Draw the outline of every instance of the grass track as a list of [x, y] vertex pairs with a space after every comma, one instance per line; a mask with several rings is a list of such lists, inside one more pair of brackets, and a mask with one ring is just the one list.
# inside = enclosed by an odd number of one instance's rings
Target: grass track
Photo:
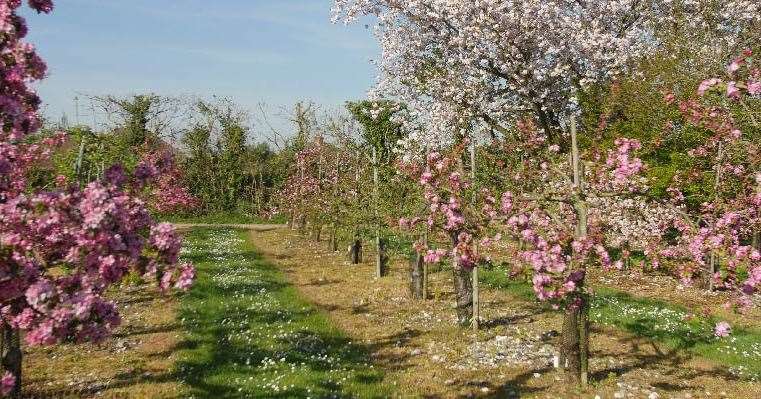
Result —
[[264, 260], [247, 241], [245, 232], [228, 229], [197, 229], [187, 234], [182, 259], [194, 262], [198, 270], [198, 279], [192, 291], [182, 299], [179, 316], [187, 334], [176, 370], [195, 398], [233, 398], [238, 397], [275, 398], [335, 398], [354, 397], [365, 398], [388, 397], [390, 393], [383, 384], [383, 373], [369, 363], [369, 353], [363, 346], [354, 344], [330, 323], [326, 316], [301, 299], [276, 268]]

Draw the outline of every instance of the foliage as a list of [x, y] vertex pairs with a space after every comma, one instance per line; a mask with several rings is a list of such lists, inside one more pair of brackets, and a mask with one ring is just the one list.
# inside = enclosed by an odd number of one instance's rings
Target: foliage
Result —
[[247, 123], [247, 113], [238, 108], [228, 100], [220, 100], [216, 102], [199, 101], [195, 105], [195, 121], [185, 132], [181, 142], [185, 148], [185, 155], [181, 163], [192, 194], [201, 200], [204, 213], [231, 212], [241, 211], [256, 214], [262, 214], [267, 206], [273, 189], [282, 179], [283, 167], [279, 165], [276, 154], [265, 144], [261, 143], [254, 145], [249, 144], [248, 139], [250, 129]]

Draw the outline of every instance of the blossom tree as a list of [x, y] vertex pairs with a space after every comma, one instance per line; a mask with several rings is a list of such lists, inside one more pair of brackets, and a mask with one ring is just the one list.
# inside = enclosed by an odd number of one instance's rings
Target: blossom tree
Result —
[[[761, 133], [761, 125], [758, 120], [758, 106], [761, 100], [761, 73], [749, 49], [727, 65], [726, 78], [712, 78], [704, 80], [699, 86], [696, 94], [679, 102], [673, 93], [667, 93], [665, 98], [668, 103], [679, 108], [682, 119], [668, 123], [664, 132], [665, 138], [680, 140], [686, 129], [698, 129], [706, 134], [689, 151], [692, 161], [674, 175], [671, 189], [672, 201], [678, 205], [693, 202], [692, 196], [702, 199], [693, 212], [685, 213], [674, 226], [680, 233], [678, 241], [660, 253], [666, 257], [679, 260], [681, 277], [688, 284], [694, 277], [707, 274], [710, 288], [737, 292], [735, 303], [741, 311], [752, 304], [751, 298], [761, 283], [761, 244], [758, 239], [761, 227], [761, 148], [758, 141]], [[709, 195], [696, 195], [692, 187], [709, 187]], [[748, 275], [745, 279], [740, 279], [740, 274]]]
[[423, 255], [423, 260], [427, 263], [438, 263], [444, 258], [451, 259], [454, 278], [456, 300], [457, 320], [460, 325], [477, 324], [477, 310], [474, 303], [474, 295], [471, 271], [486, 259], [478, 250], [478, 245], [487, 246], [501, 236], [490, 237], [488, 228], [490, 223], [497, 215], [497, 201], [489, 189], [478, 187], [473, 178], [464, 172], [462, 160], [465, 145], [458, 145], [447, 153], [430, 152], [421, 166], [416, 162], [404, 162], [401, 167], [405, 174], [419, 183], [427, 210], [421, 215], [400, 218], [399, 224], [402, 229], [411, 230], [422, 227], [433, 242], [439, 233], [443, 233], [449, 242], [448, 246], [441, 248], [432, 247], [428, 239], [421, 239], [414, 244], [415, 249]]
[[[565, 310], [560, 357], [560, 362], [570, 382], [586, 384], [588, 372], [588, 316], [590, 291], [586, 284], [587, 268], [600, 264], [604, 270], [610, 270], [622, 266], [612, 262], [606, 246], [605, 227], [606, 199], [637, 196], [647, 190], [646, 180], [640, 175], [645, 165], [633, 154], [641, 147], [638, 141], [623, 138], [616, 140], [615, 147], [605, 152], [594, 149], [580, 149], [575, 121], [572, 117], [569, 128], [571, 135], [571, 163], [559, 152], [556, 145], [534, 150], [532, 155], [515, 168], [513, 189], [502, 194], [499, 208], [508, 238], [524, 242], [527, 246], [519, 251], [520, 258], [530, 266], [534, 291], [540, 300], [549, 302]], [[529, 131], [536, 128], [529, 122], [521, 128], [529, 135], [535, 135]]]
[[[0, 44], [3, 56], [0, 77], [0, 174], [0, 322], [2, 329], [2, 374], [0, 394], [19, 397], [21, 384], [21, 334], [28, 345], [48, 345], [64, 342], [101, 341], [112, 328], [119, 324], [119, 315], [114, 303], [105, 298], [106, 291], [132, 271], [156, 280], [162, 290], [189, 288], [195, 273], [191, 264], [178, 264], [180, 238], [169, 224], [156, 224], [151, 218], [143, 202], [129, 193], [157, 178], [156, 170], [145, 165], [137, 168], [134, 176], [127, 176], [119, 166], [111, 167], [99, 181], [92, 182], [82, 189], [63, 178], [57, 179], [57, 187], [49, 191], [34, 191], [28, 186], [26, 174], [32, 166], [48, 158], [53, 148], [66, 139], [61, 135], [39, 138], [40, 120], [37, 111], [41, 101], [28, 85], [44, 77], [46, 67], [31, 45], [23, 41], [27, 31], [25, 21], [17, 14], [21, 0], [0, 1]], [[47, 13], [54, 8], [50, 0], [30, 0], [28, 5], [38, 12]]]
[[726, 0], [715, 6], [719, 13], [711, 13], [708, 4], [662, 0], [629, 0], [574, 2], [559, 0], [542, 1], [534, 0], [509, 1], [505, 0], [334, 0], [334, 19], [351, 22], [364, 15], [373, 16], [377, 19], [376, 33], [383, 52], [379, 65], [380, 77], [374, 92], [388, 98], [398, 98], [409, 106], [410, 112], [425, 123], [426, 129], [410, 135], [410, 139], [436, 143], [452, 142], [456, 132], [452, 123], [459, 114], [483, 126], [506, 134], [518, 115], [532, 114], [551, 142], [559, 144], [564, 152], [569, 149], [568, 132], [562, 129], [562, 121], [577, 108], [579, 93], [594, 83], [607, 81], [628, 69], [632, 61], [653, 53], [659, 46], [658, 28], [667, 21], [684, 20], [696, 29], [711, 29], [717, 40], [730, 43], [743, 32], [753, 29], [761, 20], [761, 6], [750, 0]]

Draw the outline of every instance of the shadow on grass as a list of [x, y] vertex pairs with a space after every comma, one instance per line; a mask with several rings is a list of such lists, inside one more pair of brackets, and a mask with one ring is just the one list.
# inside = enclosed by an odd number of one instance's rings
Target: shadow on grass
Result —
[[[293, 397], [387, 397], [388, 393], [382, 385], [383, 374], [369, 363], [371, 348], [353, 343], [330, 323], [324, 314], [301, 299], [276, 268], [264, 260], [261, 255], [242, 240], [244, 236], [241, 231], [204, 229], [191, 231], [186, 238], [193, 251], [183, 256], [184, 260], [193, 260], [198, 270], [198, 278], [192, 291], [183, 298], [179, 317], [184, 321], [187, 337], [176, 368], [180, 377], [191, 389], [195, 397], [219, 398], [238, 397], [278, 398]], [[213, 243], [221, 238], [233, 242], [232, 248]]]

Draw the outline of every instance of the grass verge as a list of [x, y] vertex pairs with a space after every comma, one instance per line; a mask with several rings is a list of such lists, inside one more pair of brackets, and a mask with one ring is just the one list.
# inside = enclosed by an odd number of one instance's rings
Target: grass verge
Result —
[[228, 229], [196, 229], [187, 234], [182, 257], [195, 263], [198, 269], [198, 279], [192, 291], [182, 299], [179, 316], [187, 335], [176, 369], [182, 380], [190, 389], [194, 397], [327, 398], [359, 397], [364, 398], [388, 397], [389, 393], [383, 383], [383, 373], [371, 365], [368, 349], [353, 343], [322, 314], [303, 300], [275, 267], [265, 261], [246, 240], [245, 232]]

